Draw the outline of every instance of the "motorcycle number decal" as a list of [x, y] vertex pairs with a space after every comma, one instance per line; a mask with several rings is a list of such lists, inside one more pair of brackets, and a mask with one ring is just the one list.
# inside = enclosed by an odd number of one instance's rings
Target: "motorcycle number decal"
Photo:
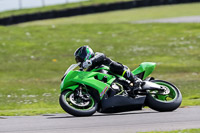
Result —
[[102, 97], [104, 95], [108, 88], [108, 87], [107, 85], [101, 93], [100, 92], [100, 97]]

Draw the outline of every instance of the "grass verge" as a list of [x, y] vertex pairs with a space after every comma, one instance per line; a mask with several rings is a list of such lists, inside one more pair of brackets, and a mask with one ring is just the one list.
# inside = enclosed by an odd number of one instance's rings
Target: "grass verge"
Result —
[[[136, 68], [141, 62], [148, 61], [156, 62], [157, 66], [155, 72], [151, 75], [159, 79], [161, 79], [169, 81], [175, 84], [181, 91], [183, 95], [183, 102], [182, 106], [191, 105], [200, 105], [200, 83], [200, 76], [199, 71], [200, 63], [199, 61], [200, 57], [199, 53], [200, 49], [200, 36], [199, 32], [200, 24], [114, 24], [77, 24], [75, 25], [38, 26], [28, 26], [25, 28], [16, 26], [4, 27], [0, 27], [1, 34], [0, 41], [1, 41], [0, 58], [1, 65], [0, 66], [0, 105], [1, 115], [11, 115], [8, 110], [20, 110], [17, 115], [30, 114], [48, 113], [50, 111], [40, 111], [46, 108], [56, 108], [50, 112], [58, 112], [62, 111], [58, 103], [60, 79], [66, 69], [70, 64], [75, 63], [73, 53], [77, 48], [83, 45], [89, 45], [96, 51], [102, 52], [112, 59], [127, 65], [131, 69]], [[26, 109], [38, 110], [38, 112], [25, 112]]]

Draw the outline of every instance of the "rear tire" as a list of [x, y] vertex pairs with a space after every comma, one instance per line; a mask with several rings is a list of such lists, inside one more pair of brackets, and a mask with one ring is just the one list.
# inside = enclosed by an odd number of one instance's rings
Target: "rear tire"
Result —
[[[169, 88], [170, 91], [168, 95], [164, 96], [157, 94], [159, 95], [156, 95], [148, 94], [146, 98], [146, 105], [150, 107], [150, 108], [155, 110], [158, 111], [162, 112], [167, 111], [172, 111], [176, 109], [180, 106], [182, 101], [182, 97], [181, 93], [177, 87], [170, 83], [162, 80], [154, 80], [150, 81], [166, 87]], [[166, 99], [170, 99], [169, 101]]]
[[77, 101], [72, 101], [71, 95], [74, 95], [74, 92], [71, 90], [66, 90], [62, 92], [59, 99], [59, 102], [64, 111], [65, 111], [70, 114], [74, 116], [89, 116], [93, 115], [96, 111], [97, 109], [97, 105], [98, 105], [96, 101], [91, 97], [93, 96], [90, 96], [90, 101], [87, 102], [91, 102], [86, 106], [78, 107], [76, 103], [75, 102]]

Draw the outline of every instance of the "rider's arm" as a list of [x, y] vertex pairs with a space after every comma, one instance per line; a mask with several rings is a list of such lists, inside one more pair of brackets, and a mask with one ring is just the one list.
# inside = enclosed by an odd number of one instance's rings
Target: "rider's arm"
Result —
[[92, 63], [93, 68], [94, 67], [98, 66], [103, 65], [109, 66], [112, 61], [112, 60], [108, 58], [102, 53], [97, 52], [97, 54], [96, 52], [94, 57], [90, 59]]

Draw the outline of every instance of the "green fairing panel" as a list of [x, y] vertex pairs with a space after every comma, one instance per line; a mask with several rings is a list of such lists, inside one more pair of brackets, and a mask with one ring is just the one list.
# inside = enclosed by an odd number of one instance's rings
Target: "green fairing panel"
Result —
[[109, 67], [105, 66], [95, 69], [91, 70], [91, 72], [95, 72], [101, 70], [105, 70], [110, 71]]
[[[96, 91], [97, 89], [99, 93], [102, 97], [103, 96], [110, 86], [111, 84], [115, 79], [116, 78], [111, 75], [105, 74], [97, 72], [93, 72], [77, 71], [70, 71], [64, 79], [61, 84], [60, 89], [61, 87], [61, 92], [66, 89], [67, 89], [71, 86], [76, 86], [74, 85], [80, 84], [84, 84], [96, 89]], [[99, 80], [102, 80], [105, 75], [107, 78], [107, 83], [105, 83]], [[95, 77], [99, 78], [98, 79], [98, 80], [94, 78]], [[74, 88], [76, 87], [72, 87]], [[102, 93], [103, 91], [103, 95]]]
[[155, 68], [156, 64], [157, 63], [151, 62], [144, 62], [142, 63], [141, 63], [139, 67], [132, 71], [133, 74], [136, 75], [141, 73], [144, 72], [144, 75], [143, 80], [151, 74]]
[[74, 86], [70, 86], [66, 88], [61, 88], [61, 92], [62, 92], [67, 89], [74, 90], [78, 87], [80, 86], [78, 85], [72, 85]]

